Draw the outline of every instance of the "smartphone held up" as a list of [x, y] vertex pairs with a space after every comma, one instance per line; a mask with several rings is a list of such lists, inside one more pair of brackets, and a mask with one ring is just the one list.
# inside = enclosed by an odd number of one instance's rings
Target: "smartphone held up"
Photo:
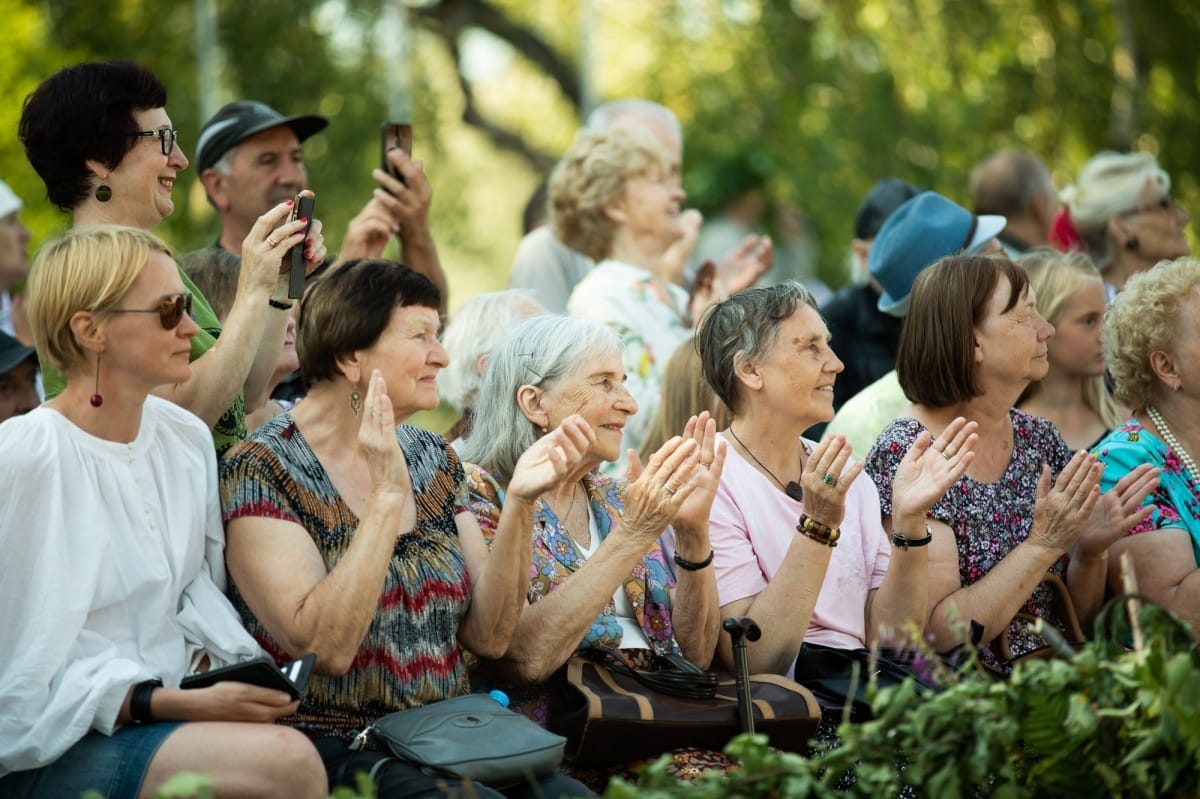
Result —
[[289, 223], [299, 219], [307, 220], [303, 233], [305, 238], [290, 249], [286, 257], [290, 265], [288, 298], [297, 299], [303, 296], [306, 274], [305, 254], [306, 244], [311, 228], [315, 203], [315, 198], [308, 194], [298, 194], [295, 198], [287, 220]]
[[407, 185], [404, 177], [389, 161], [387, 155], [390, 150], [397, 148], [401, 149], [407, 154], [412, 155], [412, 124], [400, 122], [389, 121], [381, 123], [381, 169], [402, 183]]

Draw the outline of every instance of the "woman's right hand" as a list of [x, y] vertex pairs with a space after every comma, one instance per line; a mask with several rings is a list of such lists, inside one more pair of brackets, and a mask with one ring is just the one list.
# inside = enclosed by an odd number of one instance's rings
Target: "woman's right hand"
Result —
[[222, 721], [272, 723], [278, 719], [295, 713], [300, 703], [285, 692], [235, 681], [222, 681], [208, 687], [181, 691], [181, 699], [186, 699], [186, 721]]
[[581, 415], [573, 414], [565, 419], [557, 427], [540, 438], [522, 454], [514, 468], [507, 490], [508, 495], [533, 503], [544, 493], [556, 487], [578, 469], [595, 442], [595, 433]]
[[684, 438], [677, 435], [664, 443], [651, 457], [644, 469], [636, 453], [629, 449], [629, 479], [622, 493], [623, 510], [620, 528], [624, 533], [638, 537], [649, 548], [699, 486], [697, 472], [705, 467], [700, 466], [701, 446], [694, 437]]
[[804, 511], [814, 521], [832, 527], [840, 526], [844, 515], [846, 495], [854, 481], [862, 471], [864, 465], [860, 462], [849, 463], [851, 446], [842, 434], [834, 434], [818, 444], [808, 456], [801, 473]]
[[1084, 527], [1100, 498], [1099, 482], [1103, 473], [1103, 465], [1085, 450], [1079, 450], [1064, 468], [1051, 488], [1049, 467], [1044, 464], [1037, 488], [1037, 498], [1034, 505], [1033, 523], [1029, 541], [1056, 552], [1064, 553], [1071, 549], [1084, 531]]
[[[289, 222], [284, 221], [292, 209], [293, 199], [277, 205], [258, 218], [243, 241], [241, 259], [241, 282], [274, 291], [279, 281], [281, 274], [285, 274], [291, 265], [284, 260], [292, 247], [304, 242], [307, 223], [299, 219]], [[306, 260], [306, 275], [322, 263]], [[319, 225], [316, 230], [319, 235]]]
[[366, 395], [361, 410], [361, 419], [358, 438], [360, 448], [369, 470], [373, 489], [377, 494], [411, 494], [411, 482], [405, 459], [396, 437], [396, 425], [392, 404], [387, 393], [386, 381], [379, 370], [373, 370], [369, 381]]

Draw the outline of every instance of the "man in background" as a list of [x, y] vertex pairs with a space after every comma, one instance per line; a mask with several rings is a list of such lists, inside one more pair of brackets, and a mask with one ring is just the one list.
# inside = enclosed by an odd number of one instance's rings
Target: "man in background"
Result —
[[1011, 259], [1039, 246], [1049, 246], [1049, 233], [1059, 206], [1058, 195], [1049, 169], [1037, 155], [1025, 150], [1010, 149], [994, 153], [975, 167], [970, 175], [970, 190], [975, 214], [1004, 216], [1009, 223], [997, 238]]

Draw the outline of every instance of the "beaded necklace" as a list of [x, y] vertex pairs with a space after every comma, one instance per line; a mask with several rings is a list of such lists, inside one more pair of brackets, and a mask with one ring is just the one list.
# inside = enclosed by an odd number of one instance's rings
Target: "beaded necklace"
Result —
[[1159, 411], [1154, 406], [1147, 406], [1147, 414], [1156, 426], [1163, 440], [1179, 459], [1191, 478], [1193, 483], [1200, 478], [1200, 469], [1190, 454], [1182, 445], [1167, 425], [1165, 420]]

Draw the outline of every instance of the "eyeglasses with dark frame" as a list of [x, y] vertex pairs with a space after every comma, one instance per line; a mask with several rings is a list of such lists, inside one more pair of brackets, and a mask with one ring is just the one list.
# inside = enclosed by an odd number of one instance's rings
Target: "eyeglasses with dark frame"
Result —
[[1133, 216], [1141, 213], [1163, 211], [1172, 212], [1179, 206], [1170, 194], [1164, 194], [1156, 200], [1122, 213], [1120, 216], [1124, 217]]
[[162, 126], [156, 130], [150, 131], [140, 131], [128, 134], [130, 137], [139, 138], [151, 138], [158, 139], [161, 147], [162, 155], [169, 157], [173, 151], [178, 135], [176, 130], [166, 126]]
[[184, 314], [191, 316], [193, 301], [193, 295], [189, 292], [166, 296], [159, 304], [157, 308], [151, 309], [128, 309], [118, 308], [109, 310], [110, 313], [158, 313], [160, 322], [164, 330], [174, 330], [181, 322]]

